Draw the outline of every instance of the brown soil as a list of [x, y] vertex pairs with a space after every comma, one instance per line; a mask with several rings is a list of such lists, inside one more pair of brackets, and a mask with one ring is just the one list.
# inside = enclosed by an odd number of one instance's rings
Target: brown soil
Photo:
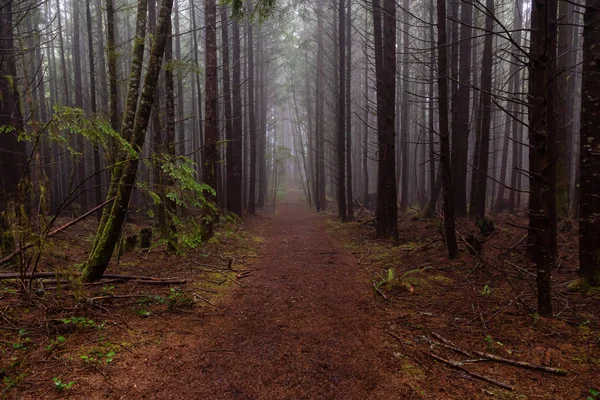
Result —
[[[507, 216], [497, 219], [498, 233], [486, 243], [483, 257], [464, 254], [457, 260], [448, 262], [436, 222], [407, 217], [401, 225], [401, 245], [373, 240], [373, 228], [361, 223], [341, 224], [331, 217], [310, 213], [297, 191], [291, 190], [287, 200], [277, 205], [277, 214], [248, 218], [241, 230], [218, 232], [217, 240], [185, 256], [168, 256], [158, 250], [124, 256], [119, 273], [185, 278], [189, 282], [174, 288], [116, 283], [82, 289], [84, 293], [24, 299], [0, 290], [0, 315], [8, 324], [0, 329], [0, 375], [6, 383], [0, 397], [23, 399], [440, 399], [496, 398], [501, 399], [530, 399], [587, 398], [590, 389], [600, 387], [597, 368], [600, 363], [599, 296], [566, 293], [564, 284], [576, 276], [574, 230], [561, 232], [561, 267], [554, 272], [556, 319], [546, 320], [536, 317], [531, 270], [523, 260], [518, 242], [523, 232], [502, 227], [500, 220], [522, 225], [523, 221]], [[569, 373], [564, 377], [483, 360], [472, 353], [468, 358], [436, 343], [437, 333], [465, 351], [483, 351], [497, 356], [565, 369]], [[436, 361], [427, 352], [449, 360], [462, 361], [465, 369], [515, 387], [511, 392]], [[66, 241], [74, 247], [72, 262], [85, 256], [81, 238], [90, 237], [93, 226]], [[95, 321], [92, 327], [61, 323], [61, 319], [82, 315]], [[107, 295], [115, 295], [148, 295], [147, 301], [125, 298], [89, 301]], [[51, 379], [76, 383], [59, 391]], [[464, 220], [457, 225], [465, 235], [471, 228]], [[226, 267], [232, 258], [234, 271], [213, 269]], [[99, 361], [90, 362], [81, 358], [96, 354]], [[59, 335], [65, 336], [64, 343], [50, 342]], [[112, 351], [114, 360], [107, 361], [107, 352]], [[372, 281], [378, 283], [379, 293], [373, 290]]]
[[101, 381], [89, 391], [93, 398], [204, 399], [386, 399], [410, 394], [412, 390], [395, 377], [402, 374], [393, 364], [383, 331], [381, 315], [377, 311], [369, 281], [369, 274], [357, 267], [356, 259], [350, 255], [326, 233], [320, 217], [312, 213], [292, 195], [292, 200], [278, 206], [276, 215], [251, 219], [248, 230], [262, 238], [259, 261], [254, 264], [251, 277], [243, 281], [245, 287], [235, 291], [220, 305], [218, 311], [200, 320], [192, 320], [185, 324], [185, 332], [172, 332], [157, 345], [142, 348], [128, 355], [112, 373], [110, 386]]

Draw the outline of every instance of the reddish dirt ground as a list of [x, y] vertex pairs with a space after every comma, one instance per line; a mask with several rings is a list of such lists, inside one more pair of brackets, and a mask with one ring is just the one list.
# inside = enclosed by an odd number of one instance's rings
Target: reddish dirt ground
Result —
[[377, 312], [368, 274], [357, 266], [357, 261], [327, 234], [319, 216], [312, 213], [292, 196], [287, 202], [278, 206], [276, 215], [252, 220], [249, 229], [264, 239], [255, 273], [219, 307], [219, 311], [197, 322], [185, 324], [185, 332], [172, 332], [158, 345], [141, 348], [126, 356], [111, 374], [110, 385], [100, 382], [100, 386], [88, 392], [92, 398], [203, 399], [371, 399], [410, 398], [412, 390], [395, 376], [401, 373], [391, 364], [391, 354], [386, 349], [381, 316]]
[[[290, 190], [287, 200], [277, 204], [277, 213], [248, 218], [240, 228], [223, 227], [214, 240], [185, 255], [168, 256], [160, 246], [148, 252], [133, 251], [122, 258], [119, 273], [185, 279], [182, 285], [159, 286], [108, 281], [81, 289], [69, 288], [61, 295], [48, 287], [44, 296], [25, 295], [0, 287], [0, 375], [5, 383], [0, 398], [21, 399], [506, 399], [595, 399], [600, 361], [600, 293], [576, 294], [565, 290], [567, 283], [576, 277], [576, 229], [565, 224], [560, 234], [560, 266], [553, 272], [555, 319], [544, 320], [535, 314], [535, 274], [524, 258], [523, 232], [510, 226], [526, 224], [516, 216], [496, 216], [497, 232], [486, 244], [482, 255], [469, 255], [462, 241], [460, 258], [449, 262], [436, 220], [420, 220], [415, 213], [403, 216], [399, 244], [376, 240], [368, 223], [340, 223], [336, 219], [310, 212], [297, 190]], [[55, 249], [69, 248], [67, 254], [55, 251], [48, 267], [83, 261], [95, 227], [89, 225], [69, 233]], [[476, 351], [568, 371], [565, 377], [483, 359]], [[464, 235], [476, 232], [470, 221], [459, 221], [458, 228]], [[431, 355], [461, 363], [462, 370], [437, 362]], [[88, 325], [62, 322], [75, 317], [94, 321]], [[56, 377], [73, 386], [62, 389], [55, 386]], [[500, 389], [498, 383], [513, 386], [514, 390]], [[233, 270], [227, 270], [227, 261], [233, 259]], [[475, 373], [497, 382], [482, 381]], [[442, 338], [452, 341], [452, 345], [441, 344]], [[378, 283], [379, 292], [374, 291], [371, 283]]]

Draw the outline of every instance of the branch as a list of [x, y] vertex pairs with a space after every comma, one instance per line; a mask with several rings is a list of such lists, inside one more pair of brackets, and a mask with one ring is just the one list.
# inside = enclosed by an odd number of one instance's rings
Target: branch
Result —
[[[107, 200], [103, 203], [95, 207], [81, 216], [49, 232], [44, 238], [48, 238], [54, 236], [59, 233], [76, 224], [104, 207], [114, 201], [115, 197]], [[9, 255], [0, 260], [0, 265], [4, 264], [10, 261], [15, 257], [25, 251], [33, 247], [37, 243], [29, 243], [23, 246], [22, 246]]]

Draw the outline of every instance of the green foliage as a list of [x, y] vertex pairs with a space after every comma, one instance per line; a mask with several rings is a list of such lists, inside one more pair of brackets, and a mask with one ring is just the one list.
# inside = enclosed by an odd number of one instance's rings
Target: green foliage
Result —
[[54, 106], [53, 122], [49, 131], [49, 139], [59, 142], [67, 148], [72, 155], [79, 155], [78, 151], [70, 146], [68, 137], [60, 133], [68, 132], [72, 135], [74, 134], [83, 136], [93, 144], [96, 144], [108, 150], [108, 146], [116, 144], [119, 148], [127, 153], [131, 158], [138, 158], [138, 153], [117, 131], [113, 130], [108, 120], [94, 116], [90, 117], [85, 115], [83, 109], [63, 106]]
[[50, 341], [46, 348], [47, 351], [51, 351], [62, 346], [65, 343], [66, 339], [64, 336], [58, 336], [57, 338]]
[[172, 71], [178, 73], [176, 74], [185, 75], [188, 73], [192, 73], [200, 76], [204, 74], [204, 68], [193, 61], [178, 60], [172, 59], [163, 64], [163, 69], [166, 71]]
[[80, 328], [92, 328], [103, 329], [105, 324], [96, 324], [94, 320], [83, 317], [71, 317], [60, 320], [66, 325], [71, 325]]
[[236, 18], [240, 18], [247, 16], [253, 20], [259, 19], [257, 20], [260, 22], [264, 21], [274, 13], [277, 0], [256, 0], [253, 4], [252, 11], [248, 14], [250, 10], [245, 9], [246, 0], [221, 0], [221, 4], [231, 6], [233, 16]]
[[17, 386], [26, 378], [27, 374], [23, 373], [21, 373], [13, 377], [6, 375], [4, 376], [3, 381], [4, 388], [3, 392], [5, 392], [16, 387]]
[[490, 296], [492, 292], [489, 286], [489, 285], [486, 284], [480, 292], [479, 294], [482, 296], [486, 297]]
[[30, 342], [31, 344], [31, 340], [28, 336], [27, 338], [27, 333], [24, 329], [20, 329], [18, 335], [18, 340], [13, 343], [12, 344], [12, 348], [16, 350], [27, 350], [27, 346]]
[[57, 377], [53, 377], [54, 386], [57, 391], [61, 392], [70, 389], [74, 386], [76, 382], [72, 381], [70, 381], [67, 383], [63, 382], [62, 380]]
[[112, 350], [107, 351], [103, 349], [99, 348], [93, 348], [86, 354], [80, 356], [81, 360], [86, 364], [94, 364], [103, 365], [101, 364], [107, 365], [113, 363], [113, 358], [117, 355], [116, 351]]
[[587, 398], [587, 400], [595, 400], [599, 398], [600, 398], [600, 391], [596, 390], [598, 389], [590, 388], [588, 391], [589, 395], [590, 394]]

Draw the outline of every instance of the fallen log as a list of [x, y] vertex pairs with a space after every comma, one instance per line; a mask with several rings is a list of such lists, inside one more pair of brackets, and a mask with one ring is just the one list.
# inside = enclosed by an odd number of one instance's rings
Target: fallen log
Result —
[[[107, 205], [114, 201], [115, 197], [109, 199], [85, 213], [79, 217], [49, 232], [45, 237], [46, 238], [52, 237], [61, 232], [81, 221]], [[35, 243], [28, 243], [20, 247], [4, 258], [0, 259], [0, 265], [4, 264], [10, 261], [18, 255], [27, 250], [35, 246]]]
[[505, 383], [496, 380], [489, 377], [472, 372], [463, 367], [460, 363], [451, 360], [447, 360], [440, 357], [434, 354], [427, 352], [423, 352], [428, 355], [437, 361], [459, 370], [475, 378], [497, 386], [510, 391], [514, 391], [515, 389], [514, 387]]
[[[118, 281], [135, 281], [146, 284], [181, 284], [186, 283], [186, 279], [172, 278], [161, 278], [145, 276], [110, 274], [106, 274], [102, 277], [113, 282]], [[26, 279], [35, 279], [54, 278], [57, 276], [79, 276], [81, 272], [39, 272], [32, 275], [27, 275], [23, 277]], [[0, 276], [0, 280], [13, 280], [22, 278], [21, 274], [17, 273], [2, 273]], [[56, 282], [55, 278], [48, 283]], [[108, 283], [107, 281], [102, 283]]]
[[567, 371], [559, 368], [548, 367], [540, 365], [533, 364], [525, 362], [508, 359], [491, 354], [478, 351], [474, 351], [473, 353], [479, 356], [490, 360], [528, 369], [540, 371], [554, 374], [563, 376], [567, 375]]

